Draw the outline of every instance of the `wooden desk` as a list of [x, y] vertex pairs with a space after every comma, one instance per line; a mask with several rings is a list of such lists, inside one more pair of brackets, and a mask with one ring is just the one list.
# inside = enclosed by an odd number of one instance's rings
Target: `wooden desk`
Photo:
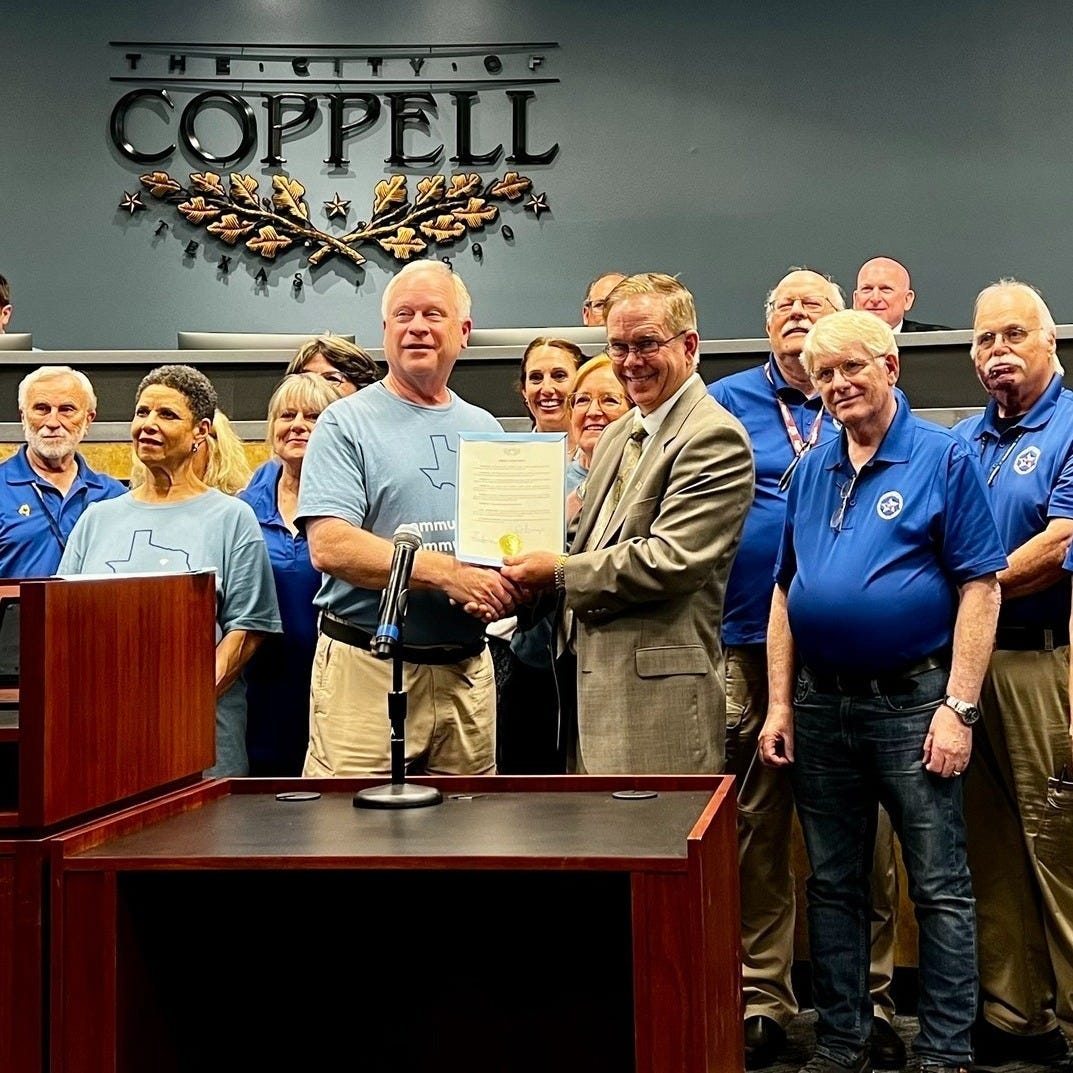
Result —
[[[447, 796], [440, 806], [388, 812], [352, 808], [353, 790], [382, 780], [226, 780], [189, 789], [54, 839], [52, 1034], [54, 1073], [215, 1069], [360, 1068], [363, 1072], [570, 1073], [741, 1073], [742, 1051], [735, 810], [730, 780], [717, 777], [484, 778], [432, 779]], [[279, 802], [273, 792], [284, 787], [322, 790], [316, 802]], [[617, 800], [612, 790], [657, 789], [651, 800]]]

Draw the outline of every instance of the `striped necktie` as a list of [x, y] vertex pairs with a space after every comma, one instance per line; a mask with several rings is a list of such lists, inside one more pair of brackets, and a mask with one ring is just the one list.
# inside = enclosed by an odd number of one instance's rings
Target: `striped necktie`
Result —
[[596, 522], [585, 545], [586, 550], [592, 549], [601, 538], [628, 485], [629, 480], [641, 457], [643, 442], [647, 435], [647, 430], [639, 423], [631, 433], [624, 447], [616, 478], [600, 506]]

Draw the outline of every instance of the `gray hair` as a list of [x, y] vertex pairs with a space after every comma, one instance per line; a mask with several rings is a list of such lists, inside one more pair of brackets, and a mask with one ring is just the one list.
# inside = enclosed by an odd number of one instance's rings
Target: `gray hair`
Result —
[[293, 373], [285, 376], [276, 387], [269, 401], [267, 411], [267, 425], [265, 441], [270, 448], [274, 445], [273, 423], [287, 406], [294, 406], [304, 412], [314, 408], [321, 412], [333, 402], [341, 397], [339, 386], [331, 383], [312, 373]]
[[845, 295], [839, 284], [828, 274], [807, 266], [801, 266], [790, 266], [774, 287], [767, 292], [764, 301], [764, 309], [765, 323], [769, 319], [774, 295], [787, 276], [796, 272], [809, 272], [820, 277], [826, 282], [828, 293], [827, 297], [836, 312], [845, 309]]
[[[1041, 323], [1040, 327], [1052, 335], [1052, 346], [1056, 340], [1056, 323], [1040, 291], [1032, 284], [1010, 277], [1002, 277], [981, 290], [974, 301], [973, 312], [973, 320], [974, 326], [977, 317], [980, 304], [984, 297], [1001, 290], [1017, 290], [1029, 295], [1037, 308]], [[1055, 346], [1053, 365], [1054, 370], [1060, 374], [1065, 374]], [[975, 360], [976, 352], [975, 333], [969, 354]]]
[[895, 337], [889, 325], [871, 313], [853, 310], [839, 310], [816, 321], [806, 336], [800, 360], [805, 372], [811, 377], [817, 358], [835, 358], [841, 356], [852, 346], [860, 347], [874, 359], [898, 353]]
[[19, 411], [25, 410], [26, 395], [30, 387], [42, 380], [59, 378], [67, 376], [75, 379], [87, 397], [87, 410], [96, 411], [97, 399], [91, 383], [85, 374], [68, 366], [59, 366], [42, 366], [28, 373], [19, 384], [17, 396]]
[[438, 274], [448, 282], [453, 291], [460, 321], [469, 319], [471, 314], [471, 297], [463, 281], [454, 271], [441, 261], [431, 260], [419, 260], [407, 264], [390, 279], [383, 293], [381, 311], [383, 320], [387, 320], [391, 294], [401, 278], [423, 271]]
[[217, 392], [211, 382], [203, 373], [191, 366], [175, 364], [159, 366], [148, 373], [139, 384], [136, 393], [135, 404], [145, 389], [151, 386], [158, 385], [177, 391], [187, 400], [196, 422], [207, 420], [212, 422], [218, 405]]

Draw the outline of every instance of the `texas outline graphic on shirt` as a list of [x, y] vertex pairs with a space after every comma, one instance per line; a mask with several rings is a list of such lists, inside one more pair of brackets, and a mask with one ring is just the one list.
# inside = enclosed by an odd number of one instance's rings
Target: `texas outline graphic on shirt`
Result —
[[173, 548], [152, 543], [152, 529], [135, 530], [132, 538], [131, 545], [126, 559], [106, 560], [106, 564], [114, 573], [137, 572], [186, 572], [191, 571], [189, 553], [181, 549]]

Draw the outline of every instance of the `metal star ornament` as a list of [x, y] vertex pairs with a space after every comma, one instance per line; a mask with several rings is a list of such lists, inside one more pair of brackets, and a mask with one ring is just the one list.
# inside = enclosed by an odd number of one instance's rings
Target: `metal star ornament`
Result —
[[345, 217], [350, 208], [351, 201], [341, 199], [337, 191], [334, 196], [333, 200], [324, 202], [323, 204], [329, 219], [333, 219], [337, 217]]
[[121, 210], [127, 210], [132, 217], [136, 212], [144, 210], [148, 207], [143, 203], [139, 192], [129, 193], [124, 191], [122, 200], [118, 207]]
[[535, 219], [539, 219], [541, 211], [550, 211], [550, 207], [547, 203], [547, 196], [545, 191], [540, 193], [531, 195], [530, 199], [526, 204], [524, 209], [533, 211]]

